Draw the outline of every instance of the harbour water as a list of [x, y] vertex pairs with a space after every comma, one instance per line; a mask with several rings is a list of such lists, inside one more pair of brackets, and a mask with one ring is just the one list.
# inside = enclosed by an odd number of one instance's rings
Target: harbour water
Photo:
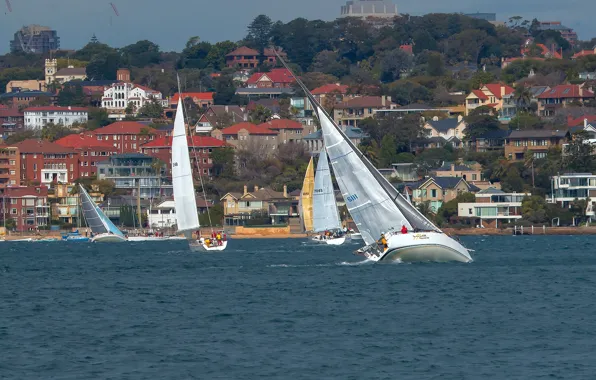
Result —
[[335, 247], [309, 245], [299, 239], [271, 240], [231, 240], [228, 251], [220, 254], [192, 254], [182, 242], [107, 244], [69, 243], [0, 243], [0, 379], [430, 379], [591, 379], [596, 371], [596, 273], [595, 236], [483, 236], [461, 238], [474, 251], [472, 264], [372, 264], [350, 254], [358, 245]]

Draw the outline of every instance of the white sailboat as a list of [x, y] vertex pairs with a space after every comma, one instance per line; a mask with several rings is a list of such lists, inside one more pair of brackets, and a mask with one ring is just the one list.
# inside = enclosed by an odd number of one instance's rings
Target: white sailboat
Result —
[[207, 251], [222, 251], [226, 249], [227, 245], [227, 240], [222, 232], [218, 232], [222, 239], [197, 237], [197, 241], [192, 238], [193, 231], [199, 231], [200, 226], [197, 209], [195, 191], [192, 174], [192, 169], [190, 160], [187, 136], [181, 97], [178, 102], [174, 125], [172, 141], [172, 178], [176, 213], [177, 227], [179, 232], [185, 235], [192, 250]]
[[122, 232], [118, 229], [94, 202], [82, 185], [79, 185], [79, 191], [83, 214], [88, 225], [94, 235], [91, 240], [93, 242], [125, 242], [126, 238]]
[[315, 174], [313, 198], [313, 230], [316, 234], [312, 237], [312, 241], [324, 243], [331, 245], [340, 245], [344, 243], [346, 239], [346, 235], [342, 232], [342, 227], [335, 198], [327, 154], [324, 146], [320, 152], [317, 166]]
[[[297, 82], [301, 86], [319, 117], [325, 146], [332, 165], [335, 176], [349, 211], [361, 234], [366, 245], [355, 252], [375, 261], [449, 261], [472, 262], [469, 251], [458, 242], [445, 234], [414, 207], [388, 182], [333, 121], [300, 80], [296, 78]], [[278, 54], [278, 59], [290, 70], [284, 60]]]

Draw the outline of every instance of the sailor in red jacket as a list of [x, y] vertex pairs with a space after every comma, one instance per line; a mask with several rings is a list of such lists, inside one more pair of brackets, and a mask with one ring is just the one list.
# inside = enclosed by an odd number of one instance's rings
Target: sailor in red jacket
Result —
[[404, 225], [402, 225], [401, 232], [403, 234], [407, 234], [408, 232], [408, 230], [406, 226]]

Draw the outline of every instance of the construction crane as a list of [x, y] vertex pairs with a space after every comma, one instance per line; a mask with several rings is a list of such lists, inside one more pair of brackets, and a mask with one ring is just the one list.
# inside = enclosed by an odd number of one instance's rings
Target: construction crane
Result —
[[[111, 2], [110, 3], [110, 4], [116, 16], [119, 16], [119, 13], [115, 5]], [[5, 0], [7, 1], [9, 0]]]
[[5, 0], [7, 8], [9, 13], [12, 13], [12, 8], [11, 4], [9, 0]]

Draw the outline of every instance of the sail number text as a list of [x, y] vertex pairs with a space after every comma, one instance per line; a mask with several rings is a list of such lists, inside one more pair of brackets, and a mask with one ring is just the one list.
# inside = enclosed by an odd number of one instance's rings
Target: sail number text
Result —
[[358, 199], [358, 196], [355, 194], [351, 194], [353, 195], [349, 195], [346, 199], [348, 202], [352, 202]]

